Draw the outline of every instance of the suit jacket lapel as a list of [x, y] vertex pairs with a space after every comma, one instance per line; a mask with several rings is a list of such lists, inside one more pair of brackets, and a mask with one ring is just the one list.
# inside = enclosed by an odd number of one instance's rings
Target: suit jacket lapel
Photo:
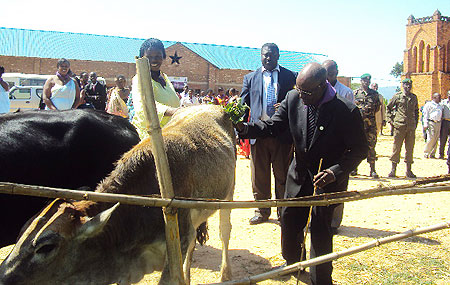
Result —
[[299, 104], [298, 106], [299, 110], [298, 115], [299, 113], [299, 124], [301, 128], [302, 132], [301, 141], [301, 149], [302, 151], [307, 149], [307, 112], [306, 105], [302, 104]]
[[334, 99], [330, 100], [332, 101], [326, 103], [319, 107], [319, 116], [317, 120], [316, 127], [312, 140], [311, 144], [309, 148], [310, 149], [314, 144], [317, 140], [327, 128], [333, 117], [333, 111], [330, 105], [333, 105], [330, 103], [334, 101]]
[[283, 70], [281, 66], [280, 65], [280, 70], [278, 74], [277, 91], [277, 102], [281, 102], [282, 100], [281, 101], [279, 97], [281, 93], [280, 91], [282, 90], [280, 90], [281, 86], [284, 86], [283, 81], [284, 77], [283, 74]]
[[254, 94], [258, 94], [259, 98], [259, 106], [261, 106], [261, 111], [262, 113], [263, 95], [264, 97], [263, 87], [263, 83], [262, 68], [260, 68], [256, 71], [255, 78], [255, 87], [256, 93]]

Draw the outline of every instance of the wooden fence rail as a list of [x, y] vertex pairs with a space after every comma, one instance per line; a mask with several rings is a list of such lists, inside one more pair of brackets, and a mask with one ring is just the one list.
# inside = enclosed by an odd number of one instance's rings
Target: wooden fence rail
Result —
[[397, 195], [429, 193], [446, 191], [450, 191], [450, 184], [446, 184], [429, 186], [422, 186], [418, 185], [405, 187], [401, 185], [397, 187], [384, 187], [361, 191], [350, 191], [325, 194], [292, 199], [265, 200], [255, 201], [234, 201], [180, 198], [167, 199], [156, 197], [149, 197], [132, 195], [105, 193], [101, 193], [86, 191], [71, 190], [39, 186], [25, 185], [6, 182], [0, 182], [0, 193], [9, 194], [37, 196], [42, 197], [81, 200], [89, 200], [99, 202], [105, 202], [157, 207], [191, 208], [216, 209], [258, 208], [283, 207], [298, 207], [321, 206], [361, 200], [377, 197]]
[[444, 222], [435, 225], [414, 229], [387, 237], [373, 240], [367, 243], [340, 251], [331, 253], [311, 259], [300, 262], [278, 269], [234, 281], [225, 282], [219, 284], [255, 284], [262, 281], [279, 277], [287, 274], [292, 273], [304, 268], [317, 265], [335, 260], [339, 258], [357, 253], [385, 244], [421, 234], [427, 233], [439, 230], [450, 228], [450, 222]]
[[[433, 177], [398, 186], [381, 186], [377, 188], [361, 191], [350, 191], [334, 193], [291, 199], [255, 201], [225, 201], [202, 199], [175, 198], [171, 199], [156, 197], [148, 197], [132, 195], [106, 193], [61, 189], [48, 187], [27, 185], [4, 182], [0, 182], [0, 193], [22, 195], [80, 200], [89, 200], [99, 202], [105, 202], [156, 207], [189, 208], [222, 209], [277, 207], [284, 206], [294, 207], [325, 206], [333, 204], [362, 200], [377, 197], [396, 195], [427, 193], [446, 191], [450, 191], [450, 184], [445, 183], [450, 177], [446, 176]], [[403, 239], [420, 234], [443, 229], [450, 228], [450, 222], [445, 222], [441, 224], [409, 231], [389, 237], [379, 239], [362, 245], [297, 263], [283, 268], [235, 281], [226, 282], [225, 284], [250, 284], [277, 277], [311, 266], [331, 261], [387, 243]], [[179, 278], [176, 283], [184, 283]]]

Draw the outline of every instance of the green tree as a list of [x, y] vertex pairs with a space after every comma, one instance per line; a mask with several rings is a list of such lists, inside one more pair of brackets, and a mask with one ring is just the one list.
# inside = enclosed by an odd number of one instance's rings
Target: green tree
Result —
[[396, 78], [400, 77], [403, 71], [403, 62], [399, 63], [398, 61], [393, 67], [390, 73], [392, 75]]
[[356, 89], [360, 88], [361, 84], [359, 83], [351, 83], [351, 88], [352, 90], [356, 90]]

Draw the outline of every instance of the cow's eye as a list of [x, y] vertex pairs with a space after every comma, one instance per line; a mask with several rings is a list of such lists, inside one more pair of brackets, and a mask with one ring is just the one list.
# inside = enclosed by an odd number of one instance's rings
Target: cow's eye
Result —
[[56, 244], [46, 244], [42, 246], [37, 249], [36, 252], [38, 254], [47, 254], [54, 250], [56, 248]]

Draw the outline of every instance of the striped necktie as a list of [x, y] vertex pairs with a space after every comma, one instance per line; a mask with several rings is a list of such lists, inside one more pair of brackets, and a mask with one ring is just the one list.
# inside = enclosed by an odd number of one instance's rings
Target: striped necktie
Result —
[[317, 112], [317, 107], [314, 105], [308, 105], [307, 108], [308, 108], [307, 117], [307, 146], [310, 147], [315, 130], [316, 126]]
[[275, 109], [274, 105], [278, 102], [276, 100], [274, 84], [273, 72], [274, 71], [270, 72], [270, 76], [271, 80], [270, 83], [267, 88], [267, 105], [266, 112], [269, 117], [270, 117], [275, 113]]

